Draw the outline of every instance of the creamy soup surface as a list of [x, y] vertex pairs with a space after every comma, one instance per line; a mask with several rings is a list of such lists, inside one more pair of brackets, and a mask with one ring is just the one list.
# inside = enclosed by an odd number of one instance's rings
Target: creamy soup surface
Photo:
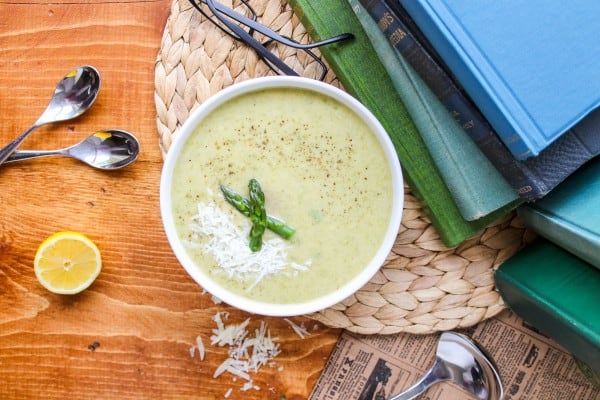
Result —
[[[375, 255], [388, 227], [392, 204], [392, 178], [384, 153], [377, 139], [364, 122], [345, 106], [326, 96], [308, 90], [273, 88], [240, 96], [220, 106], [204, 119], [184, 145], [174, 169], [172, 187], [172, 201], [177, 232], [186, 244], [186, 250], [197, 266], [223, 286], [239, 295], [269, 303], [296, 303], [318, 298], [345, 284], [359, 273]], [[265, 231], [263, 249], [253, 254], [247, 249], [250, 220], [226, 202], [219, 188], [223, 184], [248, 198], [248, 181], [253, 178], [258, 180], [265, 194], [265, 208], [267, 213], [284, 221], [297, 230], [291, 240], [284, 240], [269, 230]], [[259, 272], [242, 273], [225, 269], [217, 260], [222, 255], [227, 258], [230, 252], [249, 252], [255, 270], [257, 261], [273, 257], [265, 252], [275, 249], [285, 265], [276, 272], [261, 276]], [[216, 212], [227, 216], [238, 229], [238, 241], [224, 238], [225, 232], [210, 234], [198, 232], [199, 214], [211, 215]], [[215, 257], [215, 239], [228, 246], [235, 242], [239, 248], [225, 249]], [[226, 226], [210, 216], [205, 218], [219, 226]]]

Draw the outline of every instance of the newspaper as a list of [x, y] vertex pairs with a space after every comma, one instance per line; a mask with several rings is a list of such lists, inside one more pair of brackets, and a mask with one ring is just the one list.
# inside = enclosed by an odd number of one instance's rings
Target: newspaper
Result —
[[[579, 367], [575, 360], [565, 349], [524, 322], [508, 309], [500, 314], [469, 329], [459, 331], [475, 340], [493, 359], [499, 370], [505, 393], [504, 400], [562, 400], [566, 399], [589, 400], [600, 400], [600, 389], [589, 380]], [[345, 331], [341, 335], [311, 395], [309, 400], [331, 400], [335, 399], [354, 400], [385, 400], [409, 387], [425, 374], [434, 362], [439, 334], [425, 335], [400, 334], [394, 335], [358, 335]], [[417, 399], [426, 400], [466, 400], [474, 397], [459, 387], [446, 381], [433, 386]]]

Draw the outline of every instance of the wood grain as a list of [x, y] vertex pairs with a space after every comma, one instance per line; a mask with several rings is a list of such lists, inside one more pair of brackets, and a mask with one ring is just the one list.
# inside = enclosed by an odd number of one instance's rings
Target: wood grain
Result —
[[[3, 215], [0, 221], [0, 399], [221, 399], [231, 386], [231, 398], [258, 399], [307, 399], [340, 333], [301, 316], [292, 320], [307, 327], [311, 334], [302, 340], [283, 319], [250, 315], [213, 302], [184, 272], [170, 250], [160, 220], [158, 193], [162, 163], [156, 130], [154, 98], [154, 63], [171, 0], [144, 1], [115, 1], [3, 2], [0, 8], [0, 70], [0, 143], [6, 143], [34, 122], [44, 110], [59, 79], [72, 68], [84, 64], [93, 64], [102, 74], [102, 88], [96, 104], [86, 115], [72, 121], [39, 128], [21, 147], [45, 149], [69, 146], [97, 129], [116, 128], [127, 129], [139, 137], [143, 151], [137, 163], [120, 171], [100, 172], [68, 158], [40, 159], [0, 167], [0, 205]], [[103, 256], [103, 270], [96, 282], [80, 295], [64, 297], [47, 292], [37, 281], [31, 269], [35, 252], [42, 240], [56, 231], [69, 229], [83, 232], [97, 243]], [[213, 371], [227, 356], [227, 349], [208, 345], [214, 324], [213, 315], [220, 311], [230, 312], [229, 323], [239, 323], [250, 317], [252, 329], [264, 320], [283, 350], [273, 365], [252, 376], [260, 391], [239, 392], [244, 382], [225, 374], [213, 380]], [[199, 334], [208, 348], [205, 360], [190, 357], [189, 349]]]

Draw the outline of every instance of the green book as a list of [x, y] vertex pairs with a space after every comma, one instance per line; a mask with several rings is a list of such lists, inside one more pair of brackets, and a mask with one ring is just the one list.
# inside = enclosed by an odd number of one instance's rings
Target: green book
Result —
[[467, 221], [463, 218], [416, 127], [385, 68], [379, 59], [370, 41], [350, 5], [344, 1], [325, 0], [321, 1], [305, 0], [290, 0], [290, 4], [313, 40], [319, 40], [346, 32], [354, 33], [355, 39], [321, 47], [321, 52], [346, 90], [371, 110], [387, 131], [397, 150], [407, 182], [419, 200], [443, 242], [450, 247], [455, 247], [505, 214], [504, 210], [497, 211], [475, 221]]
[[391, 45], [375, 20], [362, 5], [360, 0], [348, 0], [363, 27], [382, 63], [386, 69], [427, 147], [438, 169], [463, 217], [470, 221], [481, 218], [497, 210], [503, 209], [507, 213], [523, 202], [509, 184], [488, 159], [427, 85], [408, 63], [396, 48]]
[[600, 372], [600, 315], [599, 311], [600, 299], [600, 270], [547, 240], [541, 238], [504, 262], [497, 270], [494, 277], [496, 285], [504, 301], [518, 316], [561, 345], [596, 372]]

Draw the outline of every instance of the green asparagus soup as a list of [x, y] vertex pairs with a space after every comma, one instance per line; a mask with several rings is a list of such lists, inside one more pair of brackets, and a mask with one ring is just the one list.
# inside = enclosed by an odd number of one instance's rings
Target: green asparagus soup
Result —
[[[204, 119], [182, 147], [172, 175], [172, 204], [177, 232], [184, 243], [186, 250], [197, 266], [230, 291], [254, 300], [271, 303], [297, 303], [315, 299], [331, 292], [345, 284], [359, 273], [375, 255], [383, 239], [389, 224], [393, 198], [392, 179], [387, 159], [377, 139], [364, 122], [344, 105], [327, 96], [303, 89], [285, 88], [272, 88], [239, 96], [219, 106]], [[262, 247], [258, 252], [249, 249], [249, 235], [252, 221], [226, 201], [220, 188], [222, 184], [248, 199], [248, 185], [253, 178], [259, 182], [265, 197], [264, 210], [296, 230], [291, 239], [284, 239], [269, 229], [264, 232]]]

